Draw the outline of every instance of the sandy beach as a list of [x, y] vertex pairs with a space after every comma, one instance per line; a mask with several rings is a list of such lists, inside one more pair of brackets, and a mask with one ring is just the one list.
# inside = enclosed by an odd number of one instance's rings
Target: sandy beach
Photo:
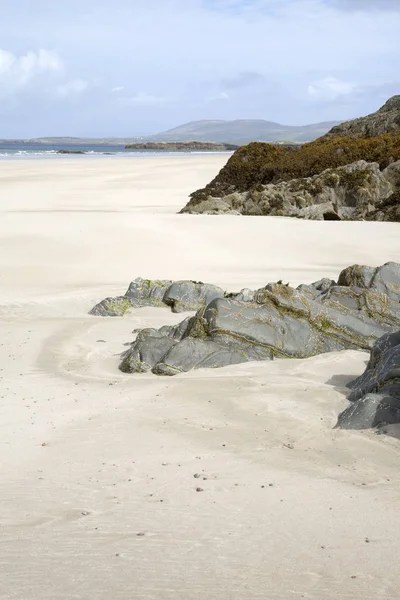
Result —
[[0, 527], [0, 600], [290, 600], [387, 600], [398, 596], [400, 577], [397, 567], [400, 548], [399, 439], [370, 432], [333, 431], [338, 413], [347, 405], [345, 384], [363, 372], [369, 354], [354, 351], [326, 354], [309, 359], [251, 363], [215, 370], [199, 370], [167, 379], [150, 375], [125, 375], [118, 371], [119, 357], [135, 328], [176, 323], [184, 318], [161, 308], [137, 310], [120, 319], [88, 316], [90, 308], [106, 296], [124, 293], [133, 278], [193, 279], [214, 283], [232, 291], [258, 287], [279, 279], [294, 285], [337, 276], [342, 268], [355, 263], [377, 266], [391, 260], [400, 261], [399, 223], [305, 221], [285, 218], [190, 215], [178, 215], [189, 193], [209, 182], [228, 159], [226, 154], [151, 158], [72, 158], [48, 160], [5, 160], [0, 162]]

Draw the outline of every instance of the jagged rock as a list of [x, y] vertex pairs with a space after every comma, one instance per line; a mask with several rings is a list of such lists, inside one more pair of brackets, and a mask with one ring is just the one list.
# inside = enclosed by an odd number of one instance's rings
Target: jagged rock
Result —
[[333, 137], [342, 137], [346, 136], [354, 138], [365, 138], [372, 137], [391, 132], [398, 132], [400, 129], [400, 94], [391, 98], [377, 111], [367, 116], [358, 118], [353, 120], [342, 123], [333, 127], [322, 139], [329, 139]]
[[132, 282], [124, 296], [111, 297], [105, 299], [91, 309], [90, 314], [98, 316], [123, 316], [129, 309], [136, 308], [147, 306], [163, 306], [163, 298], [166, 291], [173, 282], [168, 280], [155, 280], [143, 279], [139, 277]]
[[[194, 317], [187, 318], [178, 326], [156, 330], [146, 330], [140, 334], [123, 357], [122, 370], [136, 372], [151, 369], [155, 374], [170, 375], [201, 367], [217, 367], [247, 361], [289, 357], [305, 358], [320, 353], [345, 349], [358, 349], [369, 350], [381, 336], [400, 327], [400, 264], [389, 263], [376, 269], [355, 265], [346, 269], [340, 274], [338, 283], [327, 278], [295, 289], [281, 283], [272, 283], [256, 291], [244, 290], [238, 294], [227, 294], [214, 297], [202, 295], [207, 298]], [[186, 288], [180, 281], [175, 289], [184, 292]], [[200, 283], [205, 291], [210, 287]]]
[[153, 280], [137, 278], [130, 285], [125, 295], [105, 299], [91, 309], [90, 314], [98, 316], [123, 316], [129, 309], [150, 306], [159, 307], [166, 306], [171, 306], [172, 312], [195, 311], [209, 303], [214, 298], [224, 296], [224, 291], [219, 287], [199, 282], [187, 281]]
[[124, 296], [119, 296], [117, 297], [110, 297], [106, 298], [92, 308], [89, 314], [96, 316], [123, 316], [126, 312], [132, 308], [138, 307], [138, 305], [130, 299]]
[[336, 427], [347, 429], [363, 429], [383, 426], [400, 422], [400, 331], [386, 334], [380, 338], [372, 348], [370, 360], [363, 375], [350, 384], [351, 392], [348, 399], [353, 403], [340, 414]]
[[376, 268], [372, 268], [367, 266], [353, 265], [343, 270], [339, 276], [338, 285], [347, 286], [354, 286], [362, 288], [366, 288], [380, 292], [388, 297], [388, 299], [393, 300], [398, 303], [400, 302], [400, 263], [389, 262], [384, 265]]
[[394, 193], [385, 200], [380, 203], [375, 209], [367, 215], [366, 220], [371, 221], [381, 221], [400, 222], [400, 190]]
[[[286, 216], [318, 220], [364, 219], [373, 214], [393, 194], [394, 188], [391, 182], [396, 181], [400, 167], [400, 160], [389, 168], [381, 172], [377, 163], [369, 163], [362, 160], [345, 166], [333, 169], [327, 169], [321, 173], [312, 177], [291, 180], [275, 184], [259, 185], [256, 189], [241, 193], [231, 194], [222, 198], [211, 198], [186, 209], [184, 212], [214, 214], [232, 214]], [[391, 177], [386, 179], [386, 174]]]
[[385, 178], [392, 186], [394, 190], [400, 189], [400, 161], [393, 161], [387, 168], [383, 170], [383, 174]]
[[173, 313], [178, 313], [186, 311], [197, 310], [206, 305], [214, 299], [220, 297], [224, 297], [224, 291], [220, 288], [216, 286], [200, 282], [188, 281], [179, 281], [171, 284], [165, 293], [163, 299], [164, 304], [171, 307]]

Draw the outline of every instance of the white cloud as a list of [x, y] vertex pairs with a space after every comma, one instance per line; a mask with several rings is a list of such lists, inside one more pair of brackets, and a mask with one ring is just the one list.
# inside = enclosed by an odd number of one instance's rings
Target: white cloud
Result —
[[342, 81], [333, 77], [327, 77], [312, 83], [308, 86], [307, 90], [310, 97], [316, 100], [334, 100], [340, 96], [343, 96], [351, 94], [355, 91], [358, 86], [353, 82], [348, 82]]
[[24, 55], [18, 56], [4, 49], [0, 49], [0, 81], [2, 88], [2, 92], [11, 93], [31, 82], [34, 78], [44, 73], [63, 71], [63, 63], [59, 57], [55, 52], [42, 49], [35, 51], [30, 50]]
[[113, 93], [118, 93], [124, 90], [126, 88], [123, 86], [118, 86], [111, 89], [112, 94]]
[[225, 92], [221, 92], [221, 93], [215, 95], [208, 98], [209, 101], [228, 100], [230, 96], [229, 95], [229, 94]]
[[151, 106], [159, 104], [163, 104], [171, 102], [171, 98], [161, 96], [157, 96], [153, 95], [143, 92], [139, 92], [134, 96], [129, 97], [121, 98], [121, 100], [124, 104], [128, 105], [147, 106]]
[[58, 85], [56, 88], [56, 94], [63, 98], [67, 98], [74, 97], [78, 96], [88, 89], [89, 83], [81, 79], [73, 79], [65, 83]]

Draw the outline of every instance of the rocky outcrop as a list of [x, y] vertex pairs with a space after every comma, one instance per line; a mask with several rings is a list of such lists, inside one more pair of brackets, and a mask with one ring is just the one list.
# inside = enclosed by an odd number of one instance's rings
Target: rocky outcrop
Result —
[[179, 151], [234, 151], [238, 149], [238, 145], [224, 143], [208, 142], [193, 141], [191, 142], [146, 142], [129, 144], [125, 146], [126, 149], [145, 150], [150, 150]]
[[215, 298], [224, 296], [224, 292], [220, 287], [193, 281], [181, 281], [173, 282], [169, 280], [153, 280], [137, 278], [129, 286], [128, 290], [123, 296], [111, 297], [105, 299], [91, 309], [90, 314], [97, 316], [122, 316], [131, 309], [136, 308], [150, 306], [156, 307], [169, 306], [174, 313], [197, 310], [205, 306]]
[[387, 333], [376, 342], [372, 349], [370, 359], [365, 372], [357, 379], [350, 384], [351, 391], [348, 398], [351, 402], [350, 406], [339, 415], [337, 427], [347, 429], [381, 428], [388, 425], [400, 422], [400, 331], [393, 333]]
[[56, 151], [57, 154], [76, 154], [80, 155], [85, 154], [87, 153], [85, 151], [77, 150], [61, 149]]
[[391, 98], [376, 112], [366, 116], [342, 123], [333, 127], [322, 139], [330, 139], [334, 137], [341, 137], [364, 138], [375, 137], [389, 132], [400, 133], [400, 95], [396, 95]]
[[[259, 185], [254, 189], [247, 192], [233, 193], [221, 198], [210, 198], [199, 203], [193, 207], [187, 206], [184, 212], [193, 213], [285, 216], [321, 220], [361, 219], [380, 220], [398, 220], [397, 208], [400, 208], [394, 195], [396, 189], [386, 175], [388, 170], [380, 171], [378, 164], [359, 161], [350, 165], [333, 169], [328, 169], [313, 177], [297, 179], [276, 184]], [[393, 166], [400, 167], [400, 160]], [[389, 207], [393, 207], [390, 213]]]
[[188, 281], [176, 282], [136, 279], [130, 286], [125, 296], [103, 301], [92, 310], [92, 314], [116, 316], [135, 306], [153, 306], [168, 305], [176, 312], [184, 310], [197, 310], [196, 315], [188, 317], [177, 325], [140, 331], [128, 350], [124, 353], [120, 367], [125, 372], [144, 372], [149, 370], [158, 375], [173, 375], [193, 369], [209, 367], [213, 368], [250, 361], [269, 360], [276, 358], [303, 358], [326, 352], [347, 349], [370, 350], [379, 338], [400, 328], [400, 263], [388, 263], [378, 268], [352, 266], [342, 271], [337, 282], [324, 279], [309, 285], [302, 285], [295, 289], [281, 282], [271, 283], [256, 291], [245, 289], [238, 293], [229, 294], [214, 286]]
[[[400, 129], [393, 126], [395, 113], [399, 116], [399, 97], [394, 97], [375, 114], [379, 116], [378, 136], [371, 137], [376, 130], [370, 128], [368, 136], [365, 129], [360, 128], [360, 135], [350, 135], [348, 131], [358, 131], [358, 119], [333, 129], [328, 135], [296, 148], [260, 143], [252, 143], [237, 150], [218, 174], [205, 188], [193, 192], [188, 203], [180, 212], [185, 213], [272, 215], [294, 216], [304, 218], [339, 218], [339, 208], [346, 219], [397, 220], [399, 212], [397, 198], [400, 191]], [[358, 179], [353, 176], [357, 172]]]

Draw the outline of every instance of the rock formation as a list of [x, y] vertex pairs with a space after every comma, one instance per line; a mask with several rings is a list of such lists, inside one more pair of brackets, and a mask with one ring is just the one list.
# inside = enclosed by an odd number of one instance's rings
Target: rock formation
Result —
[[370, 360], [363, 375], [350, 384], [351, 392], [348, 398], [352, 404], [339, 415], [337, 427], [347, 429], [363, 429], [388, 425], [400, 422], [400, 331], [393, 333], [387, 333], [378, 340], [372, 348]]
[[171, 375], [202, 367], [218, 367], [250, 361], [289, 357], [303, 358], [326, 352], [352, 348], [369, 350], [379, 338], [400, 328], [400, 263], [388, 263], [378, 268], [353, 266], [342, 271], [337, 282], [326, 279], [307, 285], [301, 285], [296, 289], [282, 283], [271, 283], [256, 291], [245, 289], [238, 293], [226, 293], [221, 288], [200, 282], [184, 281], [176, 282], [135, 279], [124, 296], [106, 299], [92, 309], [91, 314], [109, 316], [122, 315], [129, 309], [141, 306], [170, 306], [174, 312], [197, 310], [196, 315], [188, 317], [177, 325], [141, 330], [129, 349], [124, 354], [120, 368], [126, 372], [144, 372], [150, 370], [157, 375]]
[[400, 126], [395, 126], [400, 120], [400, 97], [396, 96], [390, 100], [374, 115], [346, 123], [331, 130], [326, 136], [297, 148], [258, 143], [252, 143], [237, 150], [213, 181], [204, 188], [193, 193], [190, 200], [181, 212], [191, 213], [293, 216], [303, 218], [321, 219], [328, 218], [341, 219], [400, 220], [400, 210], [398, 199], [400, 188]]
[[153, 280], [137, 278], [130, 285], [125, 295], [105, 299], [91, 309], [90, 314], [98, 316], [123, 316], [129, 309], [150, 306], [156, 307], [169, 306], [174, 313], [189, 311], [196, 311], [210, 303], [213, 299], [224, 296], [224, 292], [220, 287], [193, 281], [179, 281], [175, 282], [168, 280]]
[[81, 150], [80, 150], [61, 149], [56, 151], [57, 154], [77, 154], [81, 155], [82, 154], [86, 154], [86, 152]]
[[333, 137], [343, 137], [348, 136], [354, 138], [362, 138], [375, 137], [389, 132], [400, 133], [400, 95], [396, 95], [391, 98], [377, 111], [367, 116], [348, 121], [335, 126], [324, 136], [320, 139], [329, 139]]
[[[186, 212], [214, 214], [231, 214], [285, 216], [321, 220], [340, 220], [344, 219], [371, 220], [387, 220], [389, 206], [393, 207], [390, 220], [400, 220], [400, 207], [394, 187], [386, 176], [388, 170], [380, 171], [378, 163], [368, 163], [364, 161], [358, 161], [347, 166], [325, 170], [321, 174], [306, 178], [296, 179], [275, 184], [267, 184], [246, 192], [230, 194], [222, 198], [212, 198], [202, 201], [193, 208], [187, 207]], [[400, 160], [393, 165], [400, 167]]]

